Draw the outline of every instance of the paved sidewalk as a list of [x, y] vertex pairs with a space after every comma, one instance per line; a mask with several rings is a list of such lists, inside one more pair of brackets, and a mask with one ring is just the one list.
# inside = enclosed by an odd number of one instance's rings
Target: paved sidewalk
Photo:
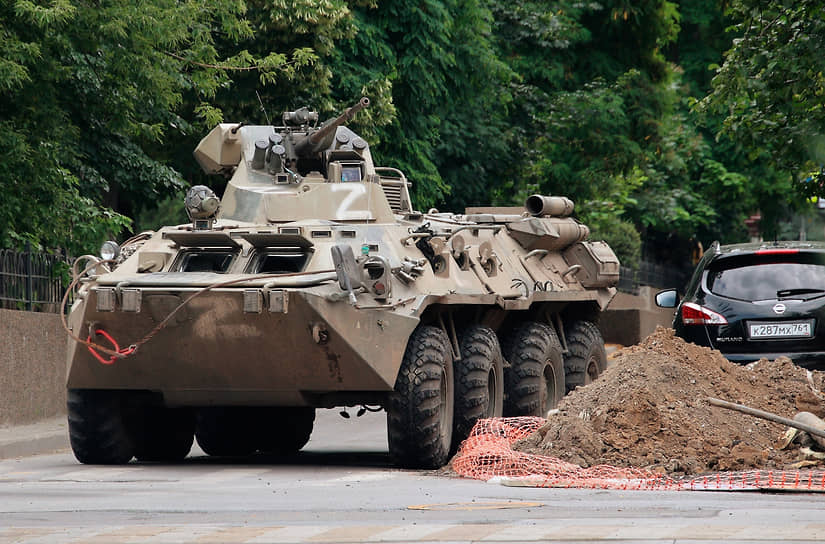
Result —
[[7, 427], [0, 428], [0, 459], [26, 456], [49, 453], [69, 449], [69, 443], [66, 416], [58, 416], [32, 424]]

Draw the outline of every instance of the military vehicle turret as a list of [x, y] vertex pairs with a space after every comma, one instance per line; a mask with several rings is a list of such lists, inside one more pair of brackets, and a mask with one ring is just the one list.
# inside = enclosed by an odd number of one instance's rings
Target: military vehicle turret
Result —
[[596, 320], [615, 292], [620, 263], [604, 242], [588, 241], [589, 229], [571, 217], [574, 204], [565, 197], [534, 195], [522, 207], [472, 208], [460, 214], [416, 210], [410, 198], [410, 183], [399, 169], [374, 166], [368, 143], [343, 124], [370, 102], [365, 98], [331, 122], [318, 126], [318, 114], [305, 108], [284, 114], [281, 127], [221, 123], [199, 143], [194, 156], [206, 172], [230, 177], [222, 199], [205, 186], [192, 187], [184, 202], [192, 222], [145, 233], [110, 249], [105, 261], [85, 255], [86, 270], [76, 263], [79, 292], [68, 319], [71, 337], [68, 359], [68, 417], [72, 449], [80, 462], [115, 464], [132, 460], [178, 460], [188, 455], [194, 438], [209, 455], [294, 454], [309, 440], [317, 408], [348, 407], [387, 411], [389, 451], [402, 467], [437, 467], [444, 464], [478, 418], [505, 415], [544, 415], [570, 389], [593, 380], [605, 368], [606, 356]]

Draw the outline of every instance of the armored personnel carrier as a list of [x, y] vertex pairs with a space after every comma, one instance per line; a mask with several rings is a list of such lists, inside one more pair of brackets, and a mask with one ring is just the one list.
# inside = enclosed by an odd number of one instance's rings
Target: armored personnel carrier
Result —
[[544, 415], [568, 390], [595, 379], [607, 364], [603, 342], [596, 321], [615, 292], [620, 263], [606, 243], [588, 241], [588, 228], [571, 217], [574, 203], [562, 196], [530, 196], [523, 207], [468, 209], [462, 214], [416, 211], [410, 198], [410, 183], [399, 169], [374, 166], [368, 143], [343, 124], [370, 102], [365, 98], [338, 117], [319, 126], [317, 113], [305, 109], [284, 113], [281, 127], [221, 123], [198, 144], [194, 156], [206, 172], [231, 178], [221, 199], [205, 186], [193, 186], [184, 202], [192, 222], [148, 232], [106, 250], [105, 261], [86, 255], [87, 269], [75, 268], [79, 291], [68, 319], [71, 340], [68, 358], [68, 418], [72, 449], [82, 463], [120, 464], [136, 459], [173, 461], [186, 457], [195, 439], [208, 455], [294, 454], [309, 440], [317, 408], [352, 407], [387, 411], [389, 453], [400, 466], [433, 468], [444, 464], [478, 418], [505, 415]]

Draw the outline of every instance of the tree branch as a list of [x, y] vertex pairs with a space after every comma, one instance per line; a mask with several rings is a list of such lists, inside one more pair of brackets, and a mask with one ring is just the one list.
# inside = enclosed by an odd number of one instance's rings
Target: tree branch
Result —
[[[185, 58], [169, 51], [162, 51], [166, 55], [181, 61], [185, 63], [203, 68], [215, 69], [231, 71], [250, 71], [261, 70], [265, 69], [258, 65], [245, 67], [239, 66], [230, 66], [214, 64], [203, 63]], [[292, 60], [273, 67], [272, 69], [280, 69], [286, 66], [293, 65], [299, 62], [295, 59]]]

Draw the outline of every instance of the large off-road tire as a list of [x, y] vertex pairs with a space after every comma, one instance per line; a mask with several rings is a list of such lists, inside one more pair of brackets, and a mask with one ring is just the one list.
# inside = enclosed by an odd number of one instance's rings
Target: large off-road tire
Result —
[[454, 421], [452, 443], [452, 452], [456, 451], [461, 442], [467, 437], [478, 419], [484, 418], [501, 417], [503, 413], [504, 379], [503, 357], [496, 332], [488, 327], [475, 324], [460, 333], [460, 347], [461, 359], [455, 362], [454, 367], [455, 384]]
[[139, 411], [135, 416], [135, 457], [141, 461], [173, 462], [182, 460], [188, 455], [193, 444], [195, 428], [195, 415], [191, 409], [183, 408], [170, 408], [150, 406]]
[[586, 385], [592, 382], [606, 369], [607, 361], [603, 338], [599, 329], [592, 321], [578, 320], [569, 323], [565, 328], [565, 335], [568, 351], [564, 361], [567, 388], [569, 392], [579, 385]]
[[419, 325], [409, 338], [394, 388], [388, 399], [387, 411], [389, 451], [395, 463], [406, 468], [439, 468], [448, 461], [452, 441], [454, 398], [453, 367], [449, 339], [444, 331], [434, 326]]
[[531, 321], [521, 322], [506, 335], [504, 343], [504, 355], [509, 364], [504, 373], [505, 385], [504, 416], [533, 416], [546, 417], [547, 412], [555, 407], [565, 394], [565, 378], [563, 358], [561, 345], [555, 330], [547, 324]]
[[125, 464], [131, 460], [135, 452], [134, 440], [128, 428], [126, 417], [126, 406], [121, 392], [102, 390], [68, 389], [67, 394], [67, 409], [70, 444], [77, 460], [85, 464]]
[[258, 447], [262, 453], [281, 456], [293, 455], [298, 452], [309, 440], [313, 429], [315, 417], [315, 409], [310, 407], [275, 407], [261, 409], [261, 429], [268, 429], [268, 432], [259, 437]]
[[199, 409], [196, 413], [195, 437], [200, 448], [209, 455], [216, 456], [243, 456], [253, 454], [258, 448], [258, 434], [262, 430], [256, 425], [255, 409], [243, 407], [211, 407]]

